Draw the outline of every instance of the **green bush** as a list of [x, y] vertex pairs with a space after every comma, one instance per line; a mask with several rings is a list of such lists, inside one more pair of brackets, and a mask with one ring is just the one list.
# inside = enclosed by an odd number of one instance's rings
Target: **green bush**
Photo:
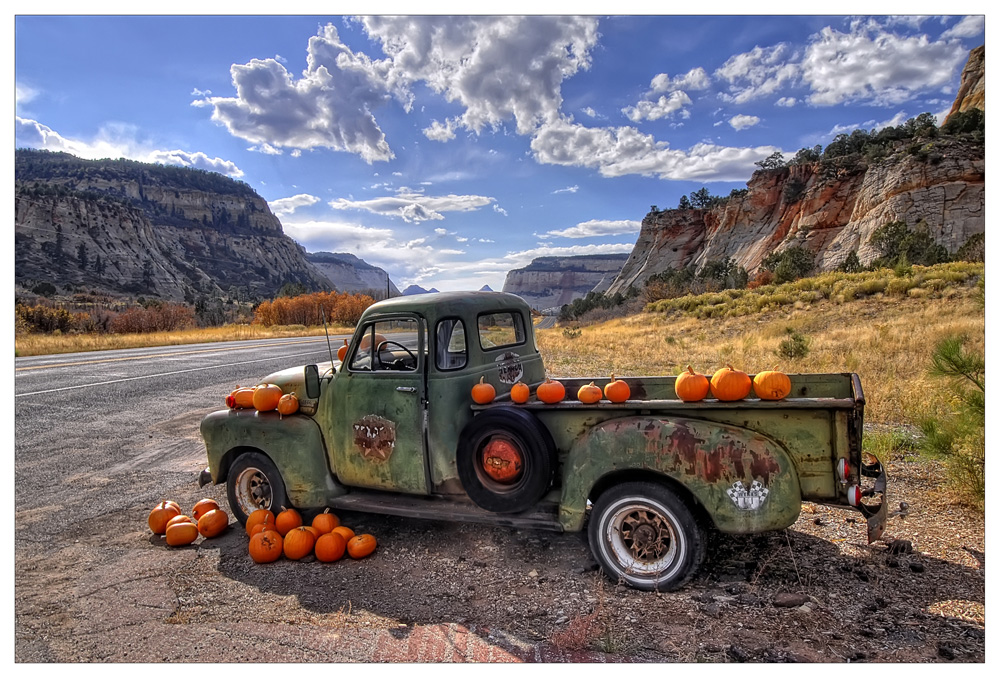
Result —
[[788, 336], [780, 342], [776, 352], [781, 357], [791, 359], [805, 357], [809, 352], [809, 339], [792, 328], [787, 328], [786, 332]]

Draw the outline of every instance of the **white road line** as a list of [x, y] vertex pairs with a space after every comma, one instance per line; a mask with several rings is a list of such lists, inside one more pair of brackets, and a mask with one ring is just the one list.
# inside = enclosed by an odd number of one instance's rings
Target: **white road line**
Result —
[[155, 378], [190, 372], [228, 367], [238, 365], [277, 360], [306, 355], [313, 355], [318, 351], [309, 351], [309, 352], [286, 355], [253, 360], [226, 363], [221, 365], [207, 366], [141, 376], [129, 377], [101, 382], [91, 383], [45, 390], [15, 394], [15, 398], [51, 393], [82, 388], [87, 388], [106, 385], [134, 380]]

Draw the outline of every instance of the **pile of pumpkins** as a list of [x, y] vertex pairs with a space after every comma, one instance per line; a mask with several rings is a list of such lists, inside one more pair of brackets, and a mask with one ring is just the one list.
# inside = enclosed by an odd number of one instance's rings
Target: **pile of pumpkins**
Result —
[[[791, 382], [787, 375], [777, 370], [760, 371], [752, 378], [746, 373], [728, 365], [715, 372], [711, 379], [695, 372], [690, 365], [675, 379], [675, 392], [678, 398], [685, 402], [697, 402], [710, 396], [721, 401], [737, 401], [748, 397], [752, 391], [758, 398], [765, 400], [780, 400], [788, 396], [791, 390]], [[588, 404], [598, 403], [603, 397], [613, 403], [622, 403], [630, 398], [629, 385], [612, 374], [610, 380], [603, 390], [593, 382], [579, 387], [576, 400]], [[554, 404], [563, 401], [566, 396], [565, 387], [559, 382], [548, 378], [536, 388], [535, 396], [543, 403]], [[496, 389], [483, 378], [471, 388], [471, 397], [475, 403], [482, 405], [492, 402], [496, 396]], [[513, 402], [520, 404], [527, 402], [531, 396], [530, 387], [521, 381], [511, 387], [510, 397]]]
[[[581, 403], [593, 404], [604, 398], [613, 403], [622, 403], [628, 400], [631, 394], [629, 385], [624, 381], [617, 379], [613, 373], [603, 390], [592, 382], [579, 388], [577, 398]], [[536, 389], [535, 394], [539, 401], [548, 404], [555, 404], [564, 400], [566, 395], [565, 386], [558, 381], [547, 378]], [[491, 402], [496, 398], [495, 388], [490, 384], [485, 382], [485, 377], [481, 377], [480, 382], [473, 386], [471, 395], [474, 402], [483, 406]], [[510, 398], [514, 403], [525, 404], [531, 397], [531, 388], [526, 384], [519, 381], [511, 387]]]
[[283, 393], [281, 387], [274, 384], [261, 383], [253, 387], [238, 387], [225, 398], [226, 405], [231, 409], [254, 409], [260, 412], [268, 412], [276, 410], [281, 416], [294, 414], [299, 408], [299, 402], [295, 393]]
[[151, 510], [148, 517], [148, 526], [154, 534], [165, 536], [166, 543], [170, 546], [183, 546], [193, 543], [198, 537], [213, 538], [225, 532], [229, 524], [229, 516], [214, 499], [205, 498], [195, 504], [190, 515], [182, 514], [179, 504], [170, 500], [162, 501]]
[[356, 534], [351, 528], [341, 525], [338, 517], [327, 509], [313, 519], [311, 525], [304, 525], [301, 514], [293, 508], [283, 508], [277, 515], [266, 509], [258, 509], [249, 515], [246, 524], [246, 533], [250, 537], [249, 554], [255, 563], [271, 563], [282, 557], [292, 560], [300, 560], [311, 554], [315, 554], [316, 560], [326, 563], [338, 561], [347, 553], [352, 559], [361, 559], [373, 553], [377, 545], [375, 537], [370, 534]]

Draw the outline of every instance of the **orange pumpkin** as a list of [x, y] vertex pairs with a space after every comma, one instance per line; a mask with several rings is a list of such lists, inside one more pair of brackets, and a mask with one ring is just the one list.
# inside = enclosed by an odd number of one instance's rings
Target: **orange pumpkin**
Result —
[[267, 412], [275, 410], [282, 395], [282, 391], [279, 386], [272, 384], [259, 384], [254, 388], [252, 400], [255, 409], [262, 412]]
[[695, 372], [689, 364], [686, 370], [676, 377], [675, 384], [675, 392], [679, 399], [685, 402], [696, 402], [701, 400], [708, 396], [710, 388], [709, 380], [706, 376]]
[[251, 528], [249, 532], [249, 536], [251, 537], [260, 532], [267, 530], [272, 530], [276, 531], [273, 523], [264, 523], [262, 522], [255, 525]]
[[530, 397], [530, 388], [522, 382], [518, 382], [512, 386], [510, 393], [510, 397], [513, 402], [520, 404], [526, 403]]
[[333, 529], [332, 532], [339, 534], [345, 539], [345, 543], [351, 539], [355, 536], [355, 532], [350, 528], [343, 525], [339, 525]]
[[787, 375], [777, 370], [770, 370], [760, 372], [753, 377], [753, 390], [758, 397], [764, 400], [779, 400], [788, 396], [791, 391], [791, 381]]
[[490, 384], [485, 382], [485, 377], [481, 377], [479, 383], [475, 384], [471, 391], [471, 396], [475, 403], [482, 405], [490, 403], [494, 400], [496, 393], [495, 388]]
[[601, 400], [602, 396], [602, 391], [600, 387], [596, 386], [593, 381], [588, 384], [580, 387], [577, 393], [577, 399], [581, 402], [587, 404], [592, 404]]
[[[370, 333], [366, 333], [362, 338], [359, 344], [359, 351], [363, 352], [368, 351], [372, 344], [372, 338]], [[375, 333], [374, 340], [376, 351], [380, 345], [386, 341], [386, 337], [380, 333]]]
[[189, 516], [181, 514], [183, 515], [178, 515], [170, 519], [166, 524], [167, 531], [172, 525], [180, 523], [188, 523], [193, 524], [197, 527], [197, 521]]
[[313, 552], [316, 540], [316, 538], [309, 527], [299, 526], [289, 531], [284, 537], [283, 546], [284, 557], [294, 560], [299, 560]]
[[297, 397], [294, 393], [289, 393], [281, 396], [276, 407], [276, 408], [280, 415], [285, 416], [293, 414], [297, 412], [299, 408], [299, 401]]
[[191, 522], [178, 522], [167, 527], [165, 532], [166, 542], [169, 546], [180, 546], [193, 543], [197, 538], [199, 534], [199, 530], [197, 525]]
[[347, 339], [344, 339], [343, 346], [339, 347], [337, 354], [337, 360], [343, 362], [349, 347]]
[[273, 529], [275, 522], [275, 517], [274, 513], [267, 509], [257, 509], [248, 516], [245, 526], [248, 535], [252, 535], [252, 528], [259, 524], [265, 524], [270, 525]]
[[352, 558], [357, 559], [363, 558], [371, 554], [375, 549], [377, 544], [375, 538], [370, 534], [362, 534], [354, 537], [348, 541], [347, 546], [348, 553]]
[[229, 522], [229, 517], [227, 513], [221, 509], [215, 509], [204, 514], [198, 521], [197, 526], [201, 535], [207, 538], [213, 538], [221, 534], [228, 528]]
[[342, 558], [345, 552], [347, 543], [344, 537], [340, 534], [336, 532], [330, 532], [321, 535], [316, 541], [314, 549], [317, 560], [321, 562], [333, 562]]
[[538, 399], [547, 404], [554, 404], [562, 401], [565, 396], [565, 387], [559, 382], [546, 378], [546, 381], [538, 386], [536, 390], [536, 395]]
[[275, 526], [277, 531], [284, 537], [290, 531], [302, 525], [303, 523], [301, 515], [293, 508], [288, 508], [282, 507], [283, 510], [275, 517]]
[[148, 524], [151, 530], [154, 534], [161, 535], [165, 534], [167, 525], [170, 519], [180, 515], [180, 510], [178, 505], [174, 502], [169, 502], [165, 501], [156, 505], [149, 514], [148, 519]]
[[312, 527], [316, 528], [320, 534], [329, 533], [340, 524], [339, 518], [334, 514], [330, 512], [329, 508], [326, 508], [323, 513], [316, 515], [312, 521]]
[[716, 371], [710, 381], [711, 392], [715, 398], [721, 401], [735, 401], [743, 399], [750, 393], [752, 386], [750, 377], [744, 372], [734, 369], [731, 365], [727, 366]]
[[206, 498], [197, 502], [192, 509], [192, 515], [195, 521], [196, 521], [209, 511], [219, 509], [220, 507], [214, 499]]
[[605, 396], [613, 403], [622, 403], [626, 401], [630, 398], [631, 393], [629, 385], [624, 381], [616, 379], [612, 372], [609, 383], [605, 386], [604, 391]]
[[251, 537], [249, 545], [249, 553], [252, 559], [257, 563], [266, 563], [273, 562], [280, 558], [283, 552], [283, 538], [276, 530], [264, 530]]
[[254, 388], [250, 387], [245, 387], [239, 388], [232, 392], [233, 401], [236, 408], [250, 408], [254, 407], [253, 402]]

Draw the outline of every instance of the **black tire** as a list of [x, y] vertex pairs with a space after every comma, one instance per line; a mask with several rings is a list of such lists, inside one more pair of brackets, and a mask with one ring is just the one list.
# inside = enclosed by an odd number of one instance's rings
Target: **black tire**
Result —
[[632, 482], [613, 487], [601, 495], [593, 506], [588, 529], [588, 536], [592, 552], [607, 576], [616, 581], [622, 581], [632, 588], [648, 591], [670, 591], [679, 588], [694, 575], [704, 558], [707, 540], [707, 533], [687, 503], [663, 485], [652, 482]]
[[241, 525], [245, 525], [248, 515], [259, 508], [269, 509], [276, 514], [284, 507], [291, 507], [281, 475], [271, 460], [264, 454], [257, 452], [246, 452], [237, 457], [231, 464], [227, 479], [227, 493], [229, 504], [234, 515]]
[[[557, 463], [554, 444], [546, 428], [528, 411], [504, 407], [489, 410], [475, 417], [461, 432], [457, 454], [457, 471], [464, 489], [473, 502], [485, 510], [498, 513], [514, 513], [528, 510], [543, 497], [551, 486], [553, 473]], [[487, 469], [483, 457], [494, 459], [490, 451], [499, 449], [516, 458], [517, 464], [509, 464], [507, 460], [497, 462], [511, 469], [518, 468], [509, 478], [497, 479], [500, 471]]]

